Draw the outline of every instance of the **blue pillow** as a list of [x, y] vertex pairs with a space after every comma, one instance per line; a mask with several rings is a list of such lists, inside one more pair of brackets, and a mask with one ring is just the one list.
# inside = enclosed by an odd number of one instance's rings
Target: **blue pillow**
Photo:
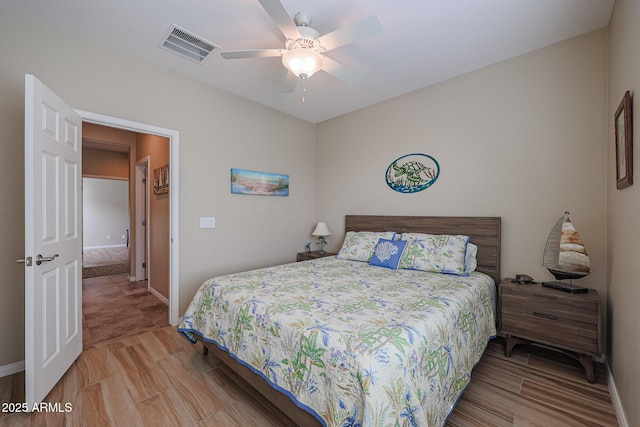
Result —
[[402, 252], [408, 242], [401, 240], [392, 240], [380, 238], [375, 248], [374, 253], [370, 261], [370, 265], [383, 267], [397, 270]]

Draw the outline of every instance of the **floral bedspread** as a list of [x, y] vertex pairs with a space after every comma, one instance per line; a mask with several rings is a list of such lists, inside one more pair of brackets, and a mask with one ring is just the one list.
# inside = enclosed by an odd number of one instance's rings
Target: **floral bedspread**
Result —
[[410, 270], [393, 270], [372, 266], [363, 262], [340, 260], [330, 257], [213, 278], [205, 282], [194, 297], [178, 330], [194, 343], [199, 338], [217, 345], [267, 380], [273, 387], [290, 396], [298, 406], [308, 411], [326, 426], [441, 426], [470, 380], [471, 370], [479, 360], [488, 342], [495, 334], [495, 284], [489, 276], [475, 272], [466, 277]]

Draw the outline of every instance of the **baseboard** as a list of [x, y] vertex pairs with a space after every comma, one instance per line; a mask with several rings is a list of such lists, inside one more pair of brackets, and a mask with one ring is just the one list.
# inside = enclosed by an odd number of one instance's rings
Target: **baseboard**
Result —
[[618, 421], [619, 427], [628, 427], [630, 426], [628, 422], [623, 408], [620, 399], [613, 377], [610, 367], [606, 358], [605, 359], [605, 364], [608, 383], [609, 390], [612, 401], [616, 414]]
[[24, 360], [22, 361], [16, 362], [8, 365], [0, 366], [0, 377], [8, 376], [25, 370], [25, 364]]
[[148, 289], [150, 293], [160, 300], [168, 306], [169, 304], [169, 300], [157, 291], [151, 287], [148, 288]]

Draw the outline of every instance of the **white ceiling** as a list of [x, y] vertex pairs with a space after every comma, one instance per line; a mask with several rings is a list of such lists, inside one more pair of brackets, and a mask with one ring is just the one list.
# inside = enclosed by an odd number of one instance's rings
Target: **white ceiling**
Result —
[[158, 47], [167, 29], [173, 23], [212, 42], [224, 50], [284, 47], [284, 37], [257, 0], [0, 0], [0, 9], [15, 12], [173, 70], [216, 87], [314, 123], [320, 122], [518, 55], [607, 26], [615, 0], [281, 0], [290, 17], [301, 11], [309, 12], [313, 20], [311, 26], [324, 34], [371, 15], [378, 16], [383, 29], [382, 33], [326, 53], [330, 57], [361, 75], [364, 79], [360, 84], [349, 86], [322, 71], [306, 80], [305, 104], [301, 103], [303, 86], [299, 83], [295, 92], [286, 94], [279, 92], [283, 67], [279, 58], [223, 59], [217, 49], [203, 64], [197, 64]]

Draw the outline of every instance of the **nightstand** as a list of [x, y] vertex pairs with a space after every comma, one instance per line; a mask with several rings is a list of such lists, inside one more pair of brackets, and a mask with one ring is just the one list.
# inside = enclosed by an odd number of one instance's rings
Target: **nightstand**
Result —
[[572, 294], [544, 287], [539, 284], [523, 285], [511, 282], [512, 279], [504, 279], [499, 286], [499, 317], [501, 333], [506, 334], [505, 356], [510, 358], [513, 347], [518, 344], [533, 342], [553, 347], [578, 360], [584, 368], [587, 380], [591, 383], [595, 381], [592, 358], [601, 354], [601, 301], [596, 291], [592, 289], [583, 294]]
[[319, 254], [317, 250], [312, 252], [301, 252], [297, 253], [297, 261], [304, 261], [321, 258], [330, 256], [334, 256], [337, 254], [335, 253], [326, 252], [323, 254]]

